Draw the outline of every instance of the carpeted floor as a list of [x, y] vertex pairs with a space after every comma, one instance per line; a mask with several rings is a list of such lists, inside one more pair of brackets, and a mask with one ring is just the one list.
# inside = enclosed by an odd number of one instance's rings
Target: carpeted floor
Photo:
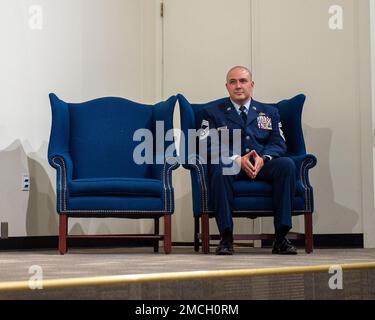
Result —
[[250, 269], [301, 266], [314, 266], [319, 265], [375, 262], [375, 249], [327, 249], [315, 250], [313, 254], [306, 254], [301, 248], [297, 256], [286, 256], [272, 255], [270, 249], [256, 248], [236, 248], [236, 254], [232, 256], [217, 256], [212, 253], [208, 255], [194, 252], [191, 247], [174, 247], [171, 255], [166, 255], [162, 252], [153, 254], [152, 248], [117, 248], [89, 249], [72, 249], [64, 256], [59, 255], [56, 250], [17, 251], [13, 252], [7, 251], [0, 252], [0, 282], [28, 280], [34, 269], [30, 266], [40, 266], [43, 271], [43, 279], [52, 279], [102, 276], [190, 271]]

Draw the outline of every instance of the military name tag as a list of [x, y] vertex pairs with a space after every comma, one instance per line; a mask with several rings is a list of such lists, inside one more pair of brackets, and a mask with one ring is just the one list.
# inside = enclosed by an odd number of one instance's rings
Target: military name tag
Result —
[[272, 119], [267, 116], [263, 114], [260, 114], [257, 118], [258, 128], [265, 130], [272, 130]]

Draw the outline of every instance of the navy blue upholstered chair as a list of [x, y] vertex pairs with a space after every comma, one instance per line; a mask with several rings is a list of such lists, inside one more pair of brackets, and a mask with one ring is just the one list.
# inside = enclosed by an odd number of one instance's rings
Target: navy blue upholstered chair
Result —
[[[315, 156], [306, 153], [304, 138], [301, 123], [302, 110], [306, 98], [302, 94], [290, 99], [281, 101], [273, 105], [278, 108], [287, 145], [288, 151], [287, 155], [294, 160], [298, 170], [297, 185], [293, 208], [293, 215], [304, 215], [305, 225], [305, 234], [290, 233], [288, 237], [292, 239], [304, 239], [306, 252], [309, 253], [313, 251], [312, 214], [314, 210], [313, 189], [309, 181], [308, 171], [315, 166], [317, 161]], [[191, 173], [193, 208], [195, 220], [194, 242], [196, 251], [199, 251], [199, 239], [201, 239], [203, 252], [209, 253], [209, 239], [219, 239], [219, 235], [209, 235], [209, 217], [215, 217], [209, 197], [207, 169], [198, 156], [190, 153], [189, 143], [181, 144], [186, 150], [180, 150], [184, 168], [189, 169]], [[245, 217], [252, 218], [273, 216], [272, 201], [272, 185], [265, 181], [236, 181], [234, 187], [234, 206], [233, 217]], [[180, 106], [181, 128], [187, 138], [189, 129], [201, 129], [203, 110], [224, 101], [220, 99], [203, 104], [191, 104], [183, 95], [179, 94], [178, 98]], [[256, 240], [273, 239], [273, 235], [269, 234], [259, 235], [234, 235], [234, 239], [241, 240]], [[200, 234], [199, 218], [203, 228]]]
[[[166, 101], [153, 105], [145, 105], [121, 98], [107, 97], [81, 103], [67, 103], [61, 100], [54, 94], [49, 94], [52, 111], [52, 124], [48, 155], [49, 164], [57, 170], [56, 180], [57, 210], [59, 214], [59, 250], [62, 255], [67, 252], [67, 238], [77, 238], [77, 236], [68, 236], [68, 218], [84, 217], [146, 218], [154, 220], [155, 229], [153, 234], [143, 235], [86, 235], [79, 238], [104, 237], [149, 240], [154, 244], [154, 251], [158, 250], [158, 241], [163, 239], [165, 253], [171, 253], [171, 216], [174, 211], [174, 198], [172, 182], [172, 170], [180, 166], [174, 157], [174, 139], [164, 139], [164, 133], [173, 128], [173, 113], [177, 97], [173, 96]], [[133, 153], [136, 148], [143, 149], [142, 143], [149, 146], [148, 153], [144, 150], [148, 162], [141, 165], [141, 161], [134, 161]], [[133, 135], [139, 129], [149, 132], [148, 139], [146, 135], [133, 139]], [[159, 235], [159, 220], [164, 216], [164, 234]], [[173, 150], [170, 158], [163, 150]], [[157, 127], [159, 132], [159, 136], [154, 135]]]

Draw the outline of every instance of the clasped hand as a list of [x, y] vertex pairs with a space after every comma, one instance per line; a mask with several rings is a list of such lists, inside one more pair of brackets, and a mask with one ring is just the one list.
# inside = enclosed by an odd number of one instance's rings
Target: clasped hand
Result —
[[252, 149], [252, 151], [245, 155], [240, 158], [241, 162], [241, 169], [245, 171], [245, 172], [251, 179], [255, 179], [259, 172], [262, 168], [264, 165], [264, 161], [262, 157], [258, 155], [256, 151]]

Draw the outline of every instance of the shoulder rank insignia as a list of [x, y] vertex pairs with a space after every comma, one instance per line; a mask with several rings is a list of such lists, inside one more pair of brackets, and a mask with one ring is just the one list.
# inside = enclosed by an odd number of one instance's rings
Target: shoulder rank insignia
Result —
[[284, 139], [282, 140], [286, 141], [284, 134], [282, 130], [282, 124], [280, 121], [278, 125], [279, 126], [280, 136]]

